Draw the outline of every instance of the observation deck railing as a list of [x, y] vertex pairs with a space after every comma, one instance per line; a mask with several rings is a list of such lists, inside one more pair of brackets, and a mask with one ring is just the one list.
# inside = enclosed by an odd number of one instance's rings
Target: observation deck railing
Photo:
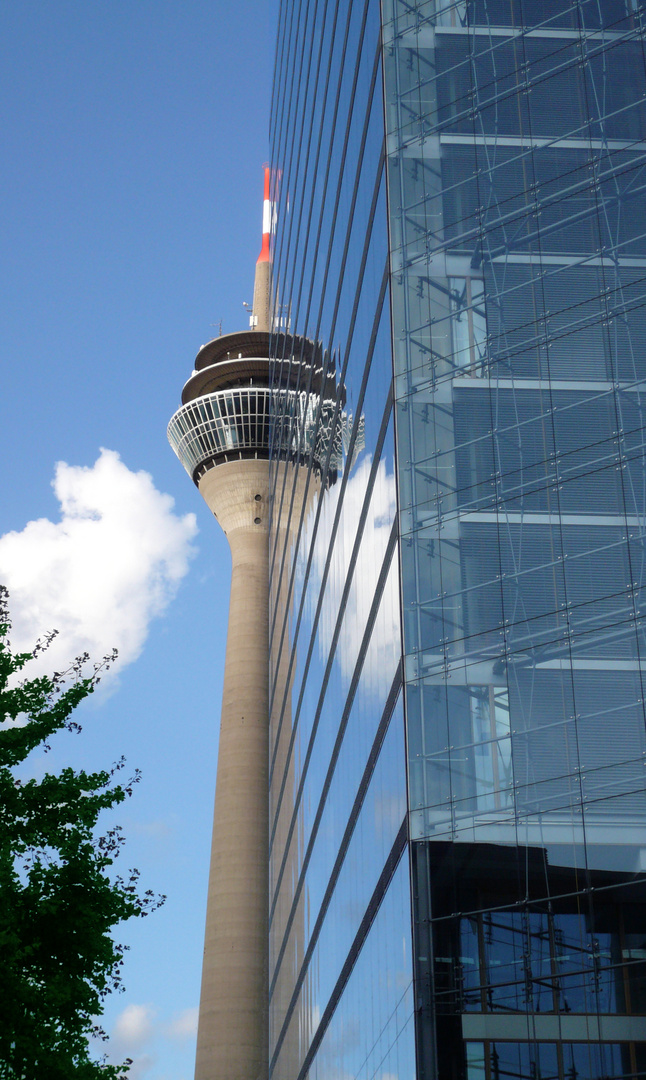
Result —
[[[300, 391], [249, 386], [213, 392], [195, 399], [180, 408], [171, 419], [168, 428], [169, 442], [189, 475], [194, 479], [202, 464], [255, 453], [260, 457], [269, 457], [270, 452], [303, 462], [313, 453], [314, 466], [322, 468], [332, 435], [332, 427], [335, 403], [332, 399], [323, 399], [319, 414], [320, 395]], [[342, 420], [339, 416], [337, 437], [332, 452], [331, 468], [336, 468], [340, 461], [342, 444], [341, 428]]]

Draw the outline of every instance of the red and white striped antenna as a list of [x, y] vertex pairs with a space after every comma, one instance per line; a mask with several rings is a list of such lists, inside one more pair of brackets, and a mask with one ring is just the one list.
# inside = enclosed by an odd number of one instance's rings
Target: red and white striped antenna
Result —
[[264, 188], [263, 211], [263, 223], [262, 246], [257, 262], [267, 262], [271, 261], [270, 239], [273, 231], [274, 219], [274, 205], [270, 198], [270, 169], [269, 165], [264, 165]]
[[270, 307], [271, 299], [271, 237], [274, 225], [274, 205], [270, 197], [270, 165], [264, 165], [263, 233], [261, 250], [256, 265], [252, 314], [250, 318], [250, 327], [255, 330], [269, 332], [271, 327]]

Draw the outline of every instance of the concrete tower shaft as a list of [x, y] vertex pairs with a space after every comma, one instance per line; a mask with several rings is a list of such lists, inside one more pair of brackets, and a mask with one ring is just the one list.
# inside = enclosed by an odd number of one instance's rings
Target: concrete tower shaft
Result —
[[232, 555], [232, 576], [223, 691], [198, 1033], [196, 1080], [244, 1080], [266, 1077], [267, 1061], [268, 727], [268, 463], [266, 459], [229, 461], [207, 471], [199, 482], [199, 490], [226, 533]]
[[[268, 461], [260, 459], [228, 462], [203, 474], [198, 488], [227, 535], [233, 560], [221, 719], [196, 1064], [196, 1080], [233, 1080], [266, 1077], [268, 1056], [267, 1001], [268, 972], [269, 704], [269, 653], [268, 632], [269, 584]], [[288, 522], [288, 507], [274, 527], [283, 534], [294, 531], [306, 498], [311, 499], [319, 487], [315, 480], [307, 486], [308, 471], [303, 465], [278, 462], [278, 472], [298, 470], [298, 477], [286, 479], [290, 490], [293, 483], [300, 506], [294, 506]], [[283, 477], [279, 475], [276, 483], [282, 487]]]

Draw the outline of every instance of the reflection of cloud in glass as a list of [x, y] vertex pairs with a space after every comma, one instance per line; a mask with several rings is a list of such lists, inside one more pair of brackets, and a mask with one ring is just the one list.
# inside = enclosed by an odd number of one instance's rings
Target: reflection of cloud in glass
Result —
[[[383, 458], [378, 465], [371, 499], [336, 650], [336, 658], [346, 683], [351, 678], [374, 597], [396, 511], [395, 471], [389, 471]], [[318, 629], [318, 646], [321, 659], [326, 660], [331, 645], [360, 520], [372, 465], [372, 456], [366, 455], [346, 485]], [[400, 650], [400, 629], [397, 560], [393, 557], [364, 664], [362, 681], [372, 695], [383, 698], [389, 690]], [[309, 616], [313, 618], [332, 535], [341, 487], [338, 483], [325, 493], [314, 548], [309, 595]], [[307, 552], [311, 543], [307, 534], [301, 550]], [[314, 518], [312, 513], [306, 531], [311, 529]]]
[[333, 1064], [339, 1063], [337, 1070], [331, 1074], [339, 1076], [346, 1075], [341, 1068], [342, 1063], [349, 1057], [352, 1052], [361, 1048], [363, 1044], [363, 1037], [361, 1019], [357, 1016], [345, 1015], [341, 1013], [334, 1023], [329, 1027], [322, 1045], [327, 1061], [333, 1068]]
[[405, 789], [399, 789], [395, 791], [386, 791], [382, 793], [375, 799], [374, 808], [375, 823], [378, 835], [388, 834], [394, 836], [406, 811]]

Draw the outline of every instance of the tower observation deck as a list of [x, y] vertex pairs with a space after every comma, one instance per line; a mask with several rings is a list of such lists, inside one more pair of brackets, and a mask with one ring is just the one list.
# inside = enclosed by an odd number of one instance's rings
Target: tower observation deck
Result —
[[281, 469], [297, 470], [295, 489], [306, 499], [308, 470], [326, 474], [326, 483], [333, 482], [343, 440], [343, 390], [328, 371], [329, 359], [320, 345], [284, 330], [273, 333], [270, 312], [271, 287], [269, 169], [265, 173], [264, 241], [257, 265], [250, 329], [217, 337], [199, 349], [193, 371], [182, 391], [182, 405], [169, 422], [168, 435], [172, 447], [227, 536], [233, 561], [219, 743], [213, 833], [197, 1043], [196, 1080], [256, 1080], [267, 1076], [267, 1037], [269, 766], [269, 454]]
[[[315, 468], [322, 469], [334, 427], [339, 441], [342, 426], [333, 420], [338, 393], [333, 374], [324, 376], [322, 349], [309, 340], [281, 333], [273, 335], [273, 351], [287, 359], [273, 362], [273, 381], [280, 389], [270, 387], [270, 333], [254, 329], [221, 336], [203, 346], [197, 354], [194, 371], [182, 390], [182, 407], [173, 415], [168, 428], [169, 441], [186, 470], [197, 485], [209, 470], [222, 463], [249, 459], [268, 460], [275, 423], [283, 425], [280, 442], [282, 457], [296, 463], [308, 462], [311, 456]], [[308, 384], [308, 390], [298, 389], [304, 383]], [[305, 379], [303, 368], [311, 369]], [[286, 438], [284, 427], [290, 427]]]

